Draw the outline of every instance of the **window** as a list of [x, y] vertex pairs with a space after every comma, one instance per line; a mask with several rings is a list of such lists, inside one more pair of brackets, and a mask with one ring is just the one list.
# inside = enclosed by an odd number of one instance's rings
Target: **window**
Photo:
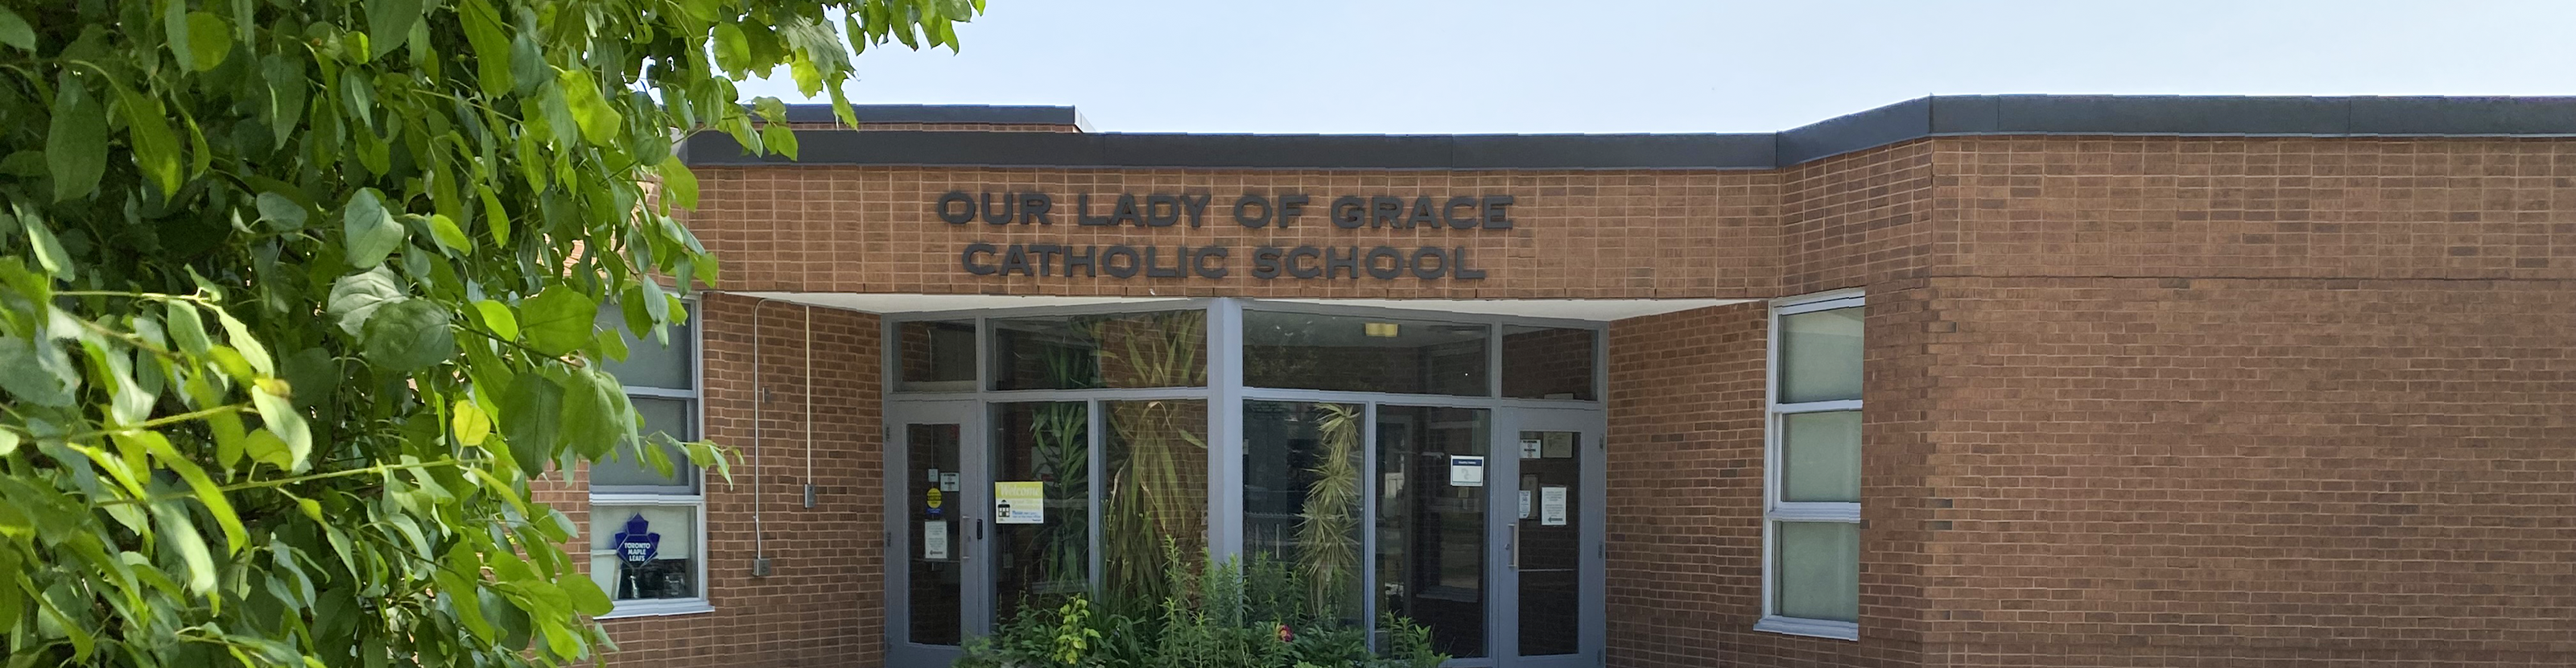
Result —
[[1772, 309], [1772, 377], [1766, 474], [1766, 597], [1764, 614], [1755, 629], [1790, 634], [1856, 640], [1858, 636], [1862, 419], [1863, 297], [1848, 291], [1781, 301]]
[[1243, 314], [1245, 384], [1253, 387], [1465, 396], [1493, 396], [1488, 377], [1490, 324], [1246, 310]]
[[[625, 336], [629, 355], [625, 361], [604, 361], [601, 368], [618, 378], [643, 423], [644, 443], [621, 446], [614, 459], [593, 463], [589, 474], [591, 576], [618, 605], [610, 616], [677, 614], [712, 610], [704, 597], [704, 502], [701, 475], [675, 443], [701, 438], [697, 327], [695, 321], [669, 326], [661, 340], [633, 337], [615, 308], [603, 308], [600, 329]], [[669, 464], [667, 470], [651, 460]]]

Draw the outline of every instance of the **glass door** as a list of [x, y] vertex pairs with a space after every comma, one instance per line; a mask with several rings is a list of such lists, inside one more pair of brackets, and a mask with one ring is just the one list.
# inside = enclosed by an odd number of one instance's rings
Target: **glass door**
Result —
[[1495, 637], [1509, 639], [1493, 648], [1499, 666], [1565, 668], [1600, 667], [1605, 631], [1603, 558], [1605, 485], [1604, 416], [1593, 410], [1507, 409], [1501, 412], [1490, 469], [1495, 506], [1494, 540], [1502, 554], [1495, 578]]
[[975, 568], [989, 561], [985, 539], [988, 521], [984, 491], [990, 488], [975, 401], [922, 402], [887, 402], [888, 518], [896, 518], [888, 530], [889, 553], [906, 555], [900, 560], [889, 560], [889, 666], [947, 666], [959, 657], [963, 639], [989, 632], [991, 572]]

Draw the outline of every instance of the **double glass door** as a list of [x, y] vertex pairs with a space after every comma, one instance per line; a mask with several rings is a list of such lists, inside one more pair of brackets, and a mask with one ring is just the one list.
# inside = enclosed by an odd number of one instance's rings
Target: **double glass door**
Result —
[[1393, 613], [1430, 629], [1434, 648], [1455, 658], [1450, 666], [1545, 667], [1600, 667], [1604, 612], [1602, 565], [1604, 483], [1603, 419], [1597, 410], [1451, 408], [1379, 404], [1370, 407], [1374, 418], [1371, 555], [1372, 615]]
[[[1390, 612], [1430, 629], [1434, 646], [1461, 667], [1598, 667], [1603, 635], [1603, 418], [1599, 410], [1414, 406], [1391, 402], [1253, 401], [1241, 403], [1240, 517], [1208, 517], [1204, 498], [1194, 499], [1185, 522], [1239, 522], [1242, 553], [1339, 574], [1313, 589], [1323, 617], [1366, 626]], [[1097, 559], [1096, 552], [1115, 552], [1118, 539], [1092, 527], [1119, 528], [1095, 507], [1116, 490], [1088, 491], [1087, 474], [1103, 464], [1090, 445], [1085, 429], [1129, 414], [1108, 402], [897, 402], [888, 405], [889, 517], [904, 519], [888, 529], [889, 587], [890, 666], [947, 666], [964, 639], [991, 632], [1019, 600], [1118, 584], [1121, 558]], [[1037, 519], [1019, 507], [1035, 502], [1044, 507]], [[1119, 443], [1108, 459], [1134, 449]]]

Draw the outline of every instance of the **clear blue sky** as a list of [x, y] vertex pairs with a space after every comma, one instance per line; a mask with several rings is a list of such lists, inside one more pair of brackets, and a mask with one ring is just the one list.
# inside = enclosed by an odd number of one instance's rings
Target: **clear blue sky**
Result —
[[[1928, 94], [2060, 93], [2306, 95], [2576, 95], [2576, 1], [2419, 0], [2051, 2], [1560, 0], [991, 0], [987, 16], [961, 28], [963, 53], [874, 50], [859, 58], [860, 77], [847, 88], [856, 103], [1073, 104], [1101, 132], [1392, 133], [1740, 132], [1777, 130]], [[800, 98], [784, 78], [744, 85], [745, 94]]]

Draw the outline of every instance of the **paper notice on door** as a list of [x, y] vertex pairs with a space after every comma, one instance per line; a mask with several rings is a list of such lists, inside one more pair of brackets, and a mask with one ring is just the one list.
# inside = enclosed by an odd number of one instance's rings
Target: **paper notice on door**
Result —
[[1523, 489], [1518, 492], [1518, 518], [1524, 520], [1531, 518], [1533, 510], [1533, 494], [1531, 490]]
[[1545, 458], [1569, 458], [1573, 456], [1576, 440], [1578, 435], [1574, 432], [1549, 432], [1545, 434], [1541, 455]]
[[941, 471], [935, 468], [927, 469], [925, 482], [930, 482], [935, 483], [941, 481]]
[[943, 473], [937, 481], [941, 490], [947, 492], [954, 492], [959, 491], [960, 481], [959, 473], [950, 472], [948, 473]]
[[1480, 487], [1484, 485], [1486, 457], [1472, 456], [1450, 455], [1450, 485], [1460, 487]]
[[995, 496], [995, 523], [1000, 524], [1044, 524], [1043, 482], [1034, 481], [1016, 482], [994, 482]]
[[1539, 503], [1542, 526], [1563, 526], [1567, 524], [1568, 508], [1568, 488], [1563, 486], [1545, 486], [1540, 489], [1540, 498]]
[[949, 524], [945, 521], [929, 521], [922, 525], [923, 560], [950, 560]]
[[1521, 439], [1520, 444], [1520, 459], [1537, 459], [1542, 457], [1543, 439]]

